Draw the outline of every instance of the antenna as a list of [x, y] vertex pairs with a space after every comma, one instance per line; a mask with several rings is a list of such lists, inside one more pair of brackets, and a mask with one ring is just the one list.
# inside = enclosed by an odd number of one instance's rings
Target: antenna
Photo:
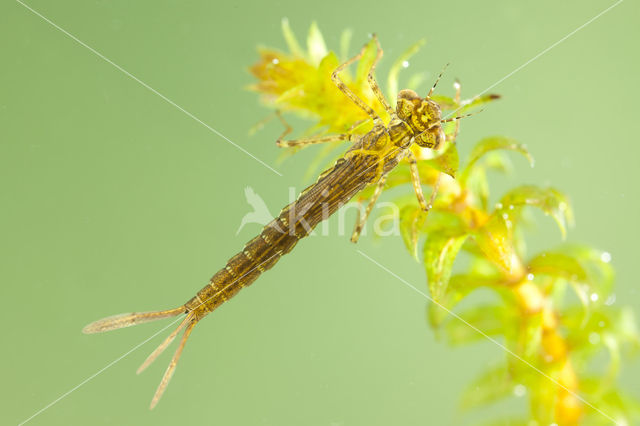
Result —
[[451, 63], [447, 63], [442, 69], [435, 82], [427, 95], [427, 98], [431, 97], [431, 96], [435, 89], [444, 72], [449, 65]]

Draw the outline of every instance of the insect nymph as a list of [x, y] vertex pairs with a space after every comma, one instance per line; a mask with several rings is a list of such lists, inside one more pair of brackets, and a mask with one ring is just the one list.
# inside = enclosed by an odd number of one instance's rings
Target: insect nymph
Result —
[[387, 174], [405, 159], [409, 161], [415, 191], [422, 210], [428, 210], [429, 206], [422, 192], [416, 159], [410, 148], [414, 144], [435, 150], [446, 140], [442, 123], [462, 118], [442, 119], [440, 105], [430, 98], [438, 79], [424, 99], [412, 90], [399, 91], [396, 110], [387, 102], [374, 77], [375, 67], [382, 56], [382, 50], [376, 38], [377, 55], [368, 73], [368, 84], [391, 118], [386, 125], [376, 112], [349, 89], [340, 78], [339, 74], [345, 67], [361, 58], [366, 46], [355, 56], [335, 69], [331, 77], [336, 86], [353, 102], [369, 115], [374, 127], [365, 135], [345, 134], [297, 140], [278, 140], [279, 146], [294, 146], [341, 140], [352, 142], [352, 146], [332, 167], [321, 174], [316, 183], [304, 190], [294, 202], [284, 208], [278, 217], [265, 226], [261, 233], [246, 244], [243, 250], [230, 259], [193, 298], [177, 308], [162, 311], [122, 314], [96, 321], [83, 329], [84, 333], [97, 333], [184, 314], [183, 322], [158, 346], [137, 371], [142, 371], [164, 351], [180, 332], [184, 330], [180, 343], [151, 402], [151, 409], [155, 406], [165, 390], [188, 338], [194, 327], [200, 320], [254, 281], [264, 272], [274, 266], [283, 255], [291, 251], [300, 239], [308, 235], [322, 220], [326, 219], [367, 186], [376, 184], [376, 189], [363, 216], [357, 222], [351, 241], [356, 241], [372, 208], [384, 186]]

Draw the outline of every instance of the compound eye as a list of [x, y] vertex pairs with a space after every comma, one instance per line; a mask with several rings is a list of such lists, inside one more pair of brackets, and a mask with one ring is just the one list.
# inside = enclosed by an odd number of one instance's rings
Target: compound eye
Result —
[[412, 112], [414, 107], [412, 102], [408, 100], [403, 98], [399, 98], [397, 104], [397, 108], [396, 108], [398, 116], [402, 119], [405, 119], [410, 116]]
[[416, 136], [415, 141], [419, 146], [427, 148], [434, 148], [437, 143], [437, 136], [433, 132], [427, 131], [428, 132], [423, 132]]

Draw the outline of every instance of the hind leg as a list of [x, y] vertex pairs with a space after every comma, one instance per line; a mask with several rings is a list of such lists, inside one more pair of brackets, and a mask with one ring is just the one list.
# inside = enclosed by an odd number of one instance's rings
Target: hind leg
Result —
[[374, 193], [370, 200], [362, 217], [359, 216], [353, 231], [351, 238], [351, 242], [356, 243], [358, 240], [361, 233], [372, 210], [384, 187], [386, 180], [386, 176], [382, 176], [378, 182]]

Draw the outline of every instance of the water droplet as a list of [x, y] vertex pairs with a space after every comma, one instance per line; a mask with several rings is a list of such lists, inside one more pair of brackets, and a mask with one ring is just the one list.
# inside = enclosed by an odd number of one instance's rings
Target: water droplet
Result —
[[504, 220], [505, 218], [505, 220], [509, 218], [509, 215], [507, 213], [503, 213], [502, 216]]
[[593, 293], [590, 295], [590, 299], [592, 302], [596, 302], [599, 298], [598, 294], [597, 293]]
[[599, 343], [600, 341], [600, 336], [598, 333], [594, 332], [593, 332], [589, 334], [589, 342], [593, 345], [595, 345]]
[[406, 60], [402, 62], [402, 67], [404, 68], [408, 68], [410, 64], [408, 60], [407, 62]]
[[521, 397], [525, 395], [527, 390], [525, 386], [521, 384], [517, 384], [514, 388], [513, 391], [514, 395], [518, 397]]
[[610, 253], [608, 252], [603, 252], [600, 257], [601, 261], [607, 263], [608, 263], [611, 261], [612, 257]]
[[273, 65], [274, 64], [279, 64], [279, 59], [275, 58], [272, 60]]
[[613, 294], [606, 299], [605, 304], [605, 305], [610, 306], [614, 304], [616, 300], [616, 296], [617, 295]]
[[514, 210], [514, 205], [509, 205], [508, 209], [509, 207], [509, 210]]
[[527, 275], [527, 280], [532, 281], [533, 281], [534, 277], [534, 274], [530, 273], [528, 274]]
[[503, 207], [502, 203], [496, 203], [495, 208], [496, 209], [502, 209]]

